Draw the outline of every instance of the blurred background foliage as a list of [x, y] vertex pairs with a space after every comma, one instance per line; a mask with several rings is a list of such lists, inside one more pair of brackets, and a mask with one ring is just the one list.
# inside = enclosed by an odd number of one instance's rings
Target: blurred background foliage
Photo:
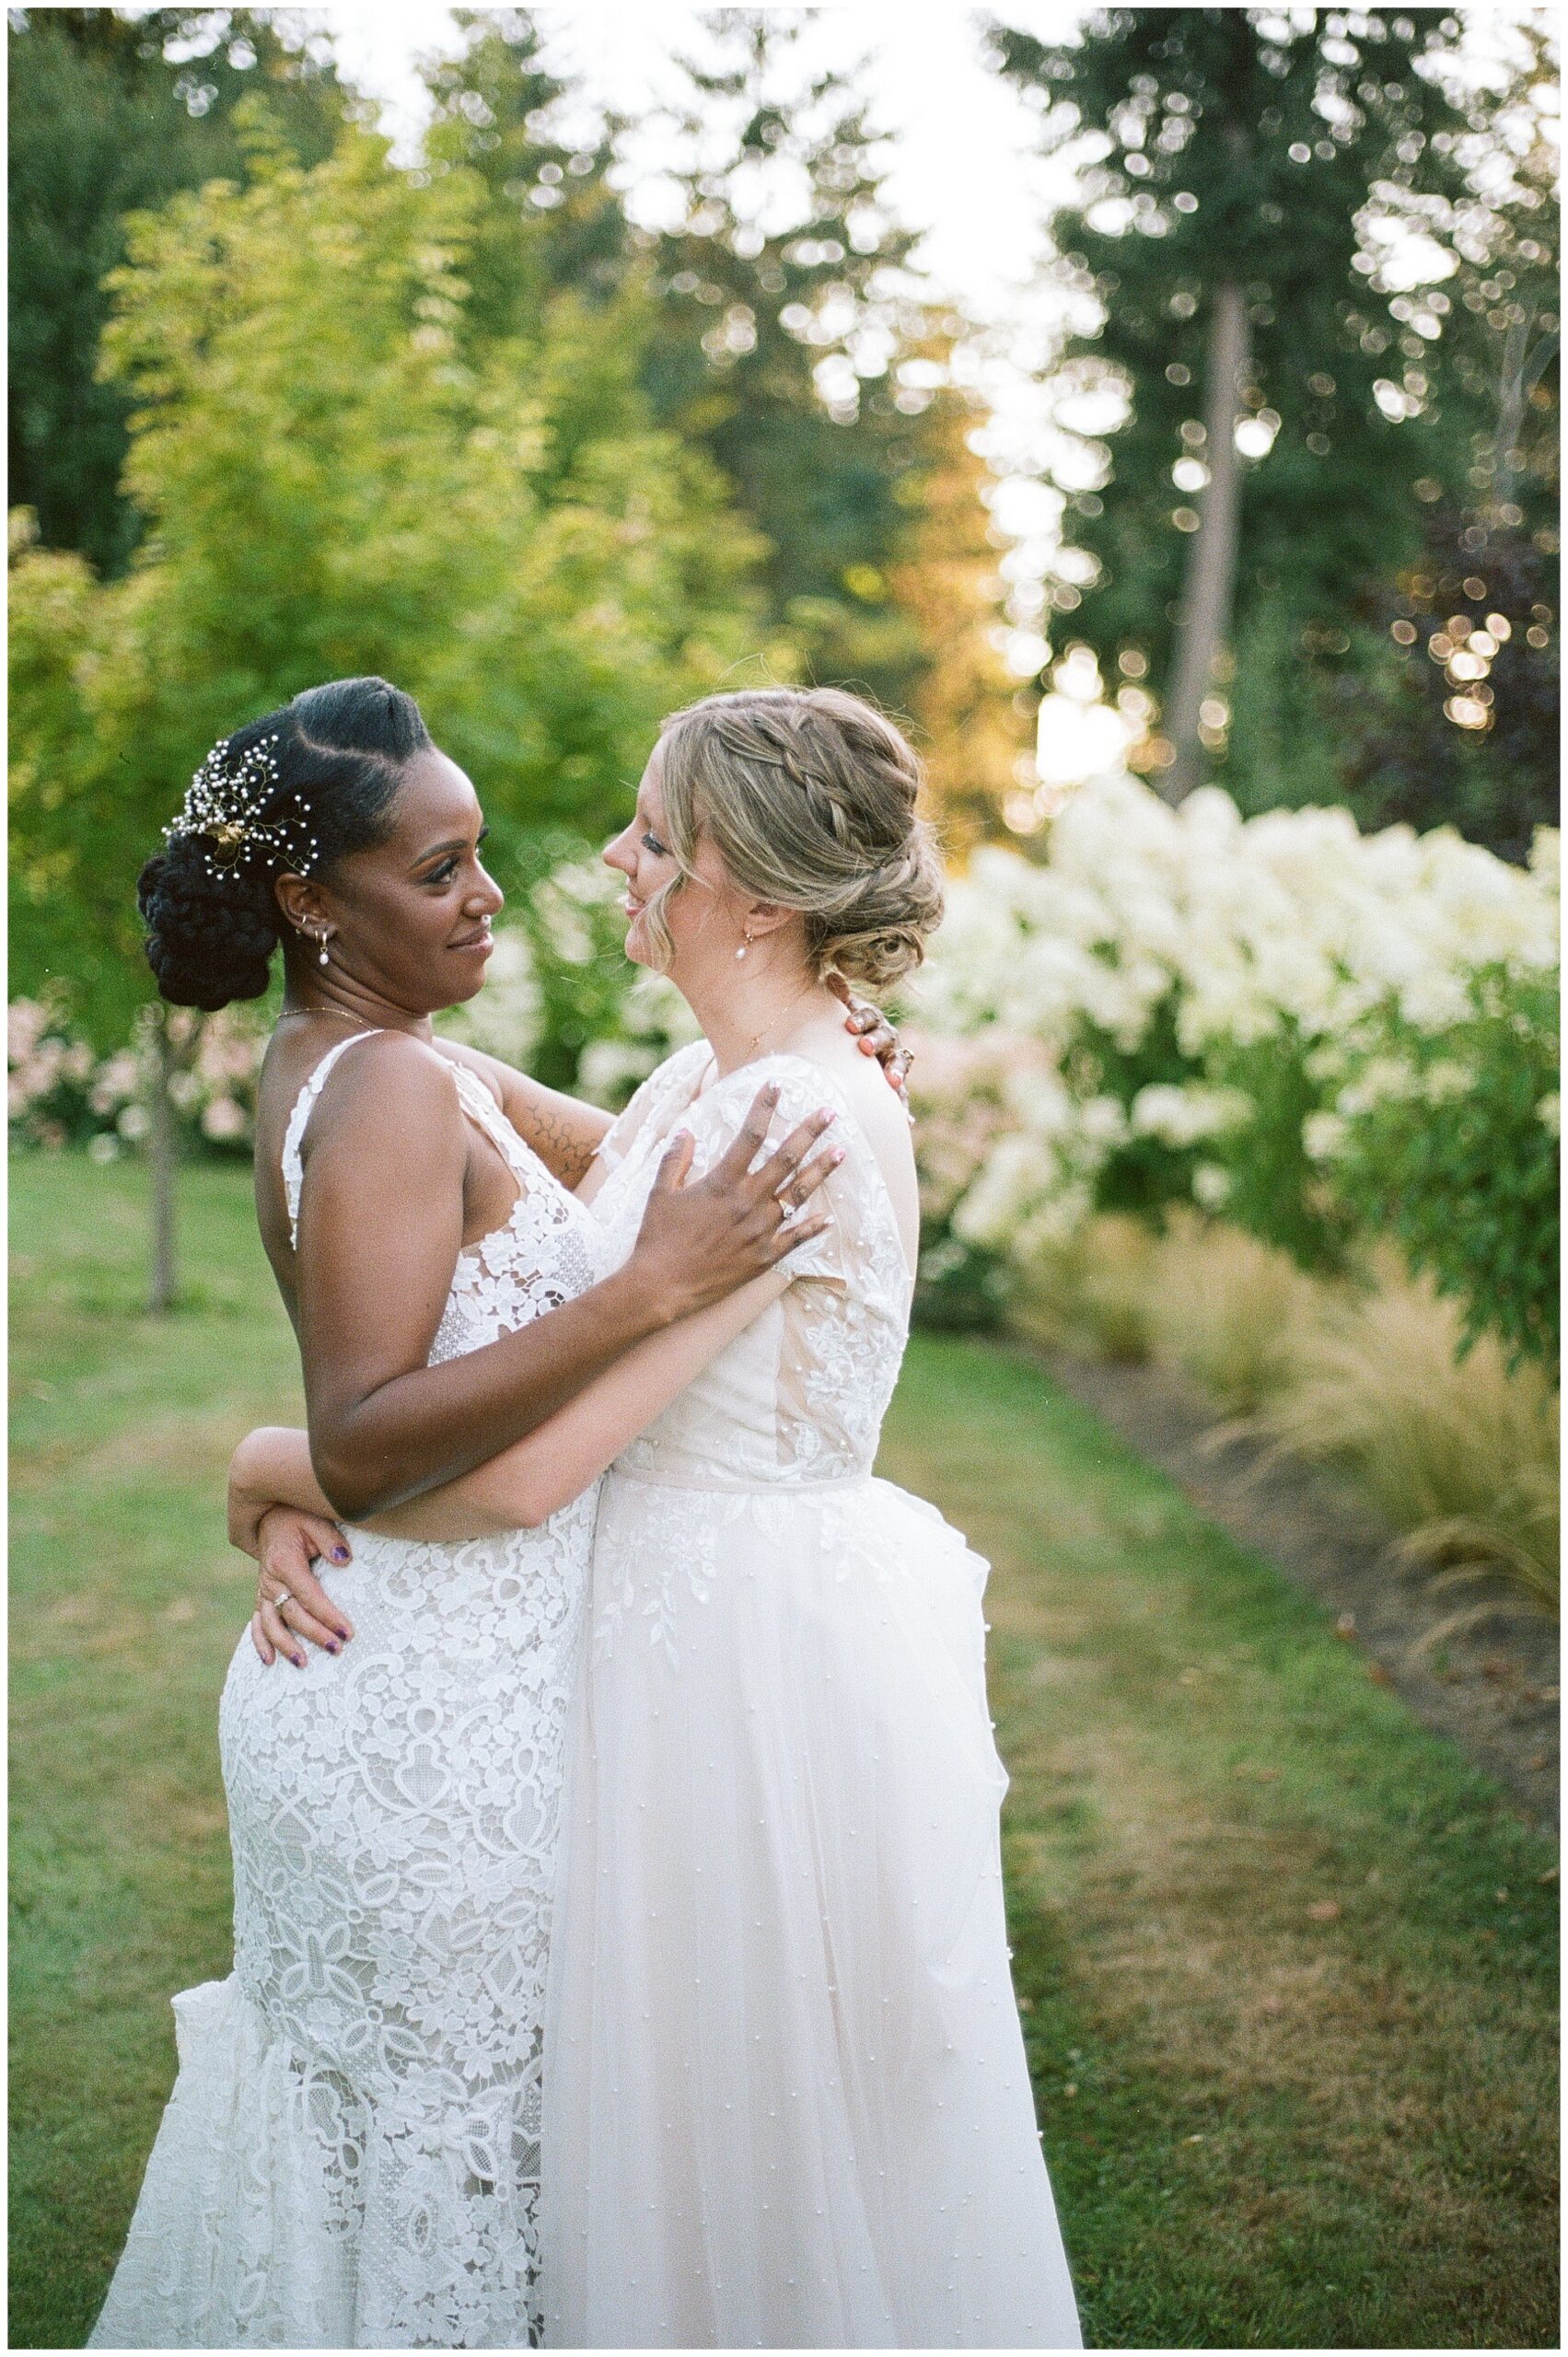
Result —
[[[1365, 824], [1450, 822], [1514, 859], [1556, 807], [1559, 298], [1555, 68], [1544, 11], [1518, 17], [1508, 64], [1484, 92], [1463, 69], [1463, 13], [1203, 8], [1097, 10], [1075, 40], [1054, 44], [993, 23], [993, 62], [1040, 113], [1041, 145], [1078, 158], [1080, 200], [1054, 220], [1055, 270], [1074, 319], [1054, 366], [1058, 423], [1078, 439], [1050, 635], [1087, 644], [1134, 726], [1133, 764], [1176, 800], [1207, 773], [1247, 810], [1339, 800]], [[1205, 575], [1222, 578], [1212, 644], [1195, 651], [1189, 742], [1171, 692]], [[1220, 375], [1234, 369], [1223, 435], [1209, 416]], [[1213, 512], [1221, 473], [1229, 478], [1230, 524]], [[1221, 354], [1228, 297], [1234, 352]]]
[[[526, 9], [459, 11], [457, 52], [425, 64], [430, 115], [418, 157], [395, 161], [340, 70], [319, 11], [13, 10], [10, 134], [14, 949], [19, 988], [66, 993], [103, 1045], [146, 996], [127, 882], [199, 757], [234, 722], [331, 671], [379, 668], [425, 698], [437, 733], [479, 778], [514, 878], [538, 874], [545, 842], [589, 842], [614, 824], [660, 714], [687, 696], [753, 677], [832, 679], [868, 690], [915, 726], [954, 852], [1009, 832], [1032, 852], [1062, 794], [1030, 743], [1043, 701], [1042, 749], [1086, 686], [1118, 715], [1129, 761], [1171, 799], [1208, 775], [1244, 809], [1341, 800], [1365, 824], [1446, 822], [1517, 861], [1555, 792], [1556, 218], [1543, 21], [1520, 18], [1503, 74], [1467, 74], [1458, 16], [1101, 9], [1054, 45], [1001, 22], [981, 29], [990, 64], [1040, 114], [1041, 144], [1074, 159], [1076, 202], [1048, 225], [1064, 331], [1043, 368], [1059, 452], [1060, 542], [1036, 578], [1007, 563], [963, 314], [930, 287], [885, 189], [889, 140], [868, 114], [865, 77], [807, 64], [799, 12], [718, 9], [668, 108], [677, 226], [649, 229], [627, 207], [620, 119], [586, 119]], [[1229, 523], [1204, 421], [1227, 391], [1214, 342], [1239, 332]], [[1038, 633], [1033, 674], [1004, 660], [1023, 622]]]
[[[174, 1128], [243, 1152], [262, 1006], [209, 1029], [152, 1013], [131, 883], [196, 761], [229, 728], [322, 678], [374, 669], [409, 688], [482, 791], [513, 914], [507, 967], [456, 1028], [614, 1104], [683, 1031], [668, 990], [629, 982], [595, 843], [618, 826], [663, 715], [698, 694], [759, 679], [833, 680], [872, 692], [915, 730], [955, 859], [1008, 838], [1027, 860], [987, 869], [903, 1014], [970, 1042], [964, 1080], [923, 1099], [929, 1315], [993, 1318], [1045, 1231], [1196, 1201], [1316, 1272], [1342, 1272], [1374, 1233], [1465, 1305], [1462, 1333], [1554, 1364], [1556, 1036], [1544, 935], [1556, 770], [1557, 235], [1545, 31], [1527, 16], [1480, 76], [1459, 17], [1200, 8], [1095, 10], [1057, 44], [994, 21], [976, 35], [1071, 170], [1072, 203], [1051, 222], [1061, 333], [1044, 366], [1061, 529], [1031, 575], [1001, 528], [970, 320], [935, 296], [885, 187], [890, 155], [859, 74], [809, 64], [803, 12], [716, 10], [665, 107], [675, 225], [650, 228], [627, 203], [626, 122], [577, 102], [528, 10], [457, 11], [453, 52], [424, 63], [429, 113], [418, 149], [396, 157], [308, 11], [16, 11], [12, 27], [12, 1099], [18, 1134], [99, 1151]], [[1360, 1084], [1313, 1062], [1355, 958], [1388, 1035], [1367, 1042], [1403, 1089], [1318, 1153]], [[1269, 1018], [1184, 1038], [1178, 981], [1130, 1020], [1115, 995], [1177, 961], [1225, 960], [1263, 986]], [[1231, 829], [1237, 817], [1339, 805], [1292, 915]], [[1392, 823], [1453, 829], [1515, 865], [1493, 878], [1432, 842], [1409, 914]], [[1055, 734], [1091, 703], [1116, 742], [1074, 774]], [[1125, 764], [1195, 824], [1171, 840], [1109, 774]], [[1040, 1035], [1049, 1059], [993, 1086], [998, 1048]], [[945, 1119], [968, 1212], [936, 1215]], [[1465, 1074], [1465, 1116], [1433, 1124], [1423, 1091]], [[982, 990], [1031, 876], [1045, 896]], [[1051, 900], [1079, 836], [1097, 846], [1072, 898]], [[1086, 895], [1115, 908], [1073, 966]], [[1356, 902], [1376, 954], [1339, 937]], [[1298, 966], [1320, 963], [1302, 1028]], [[1400, 1014], [1406, 984], [1437, 1011]]]
[[[216, 735], [325, 675], [375, 668], [420, 695], [439, 737], [481, 782], [504, 865], [521, 877], [565, 828], [580, 845], [613, 829], [662, 714], [693, 695], [754, 677], [837, 679], [907, 714], [929, 749], [936, 787], [973, 826], [991, 822], [1029, 728], [994, 646], [998, 585], [971, 405], [947, 365], [958, 319], [934, 313], [907, 266], [911, 237], [877, 204], [881, 155], [858, 99], [830, 77], [796, 89], [790, 28], [759, 12], [720, 12], [716, 70], [691, 68], [686, 225], [659, 236], [633, 225], [611, 180], [617, 124], [584, 151], [555, 135], [564, 94], [525, 11], [469, 12], [462, 54], [428, 68], [433, 113], [419, 162], [395, 165], [308, 19], [275, 11], [16, 12], [12, 41], [13, 947], [18, 988], [63, 993], [102, 1045], [147, 993], [128, 884], [187, 774]], [[737, 191], [781, 157], [808, 203], [788, 235], [753, 228]]]

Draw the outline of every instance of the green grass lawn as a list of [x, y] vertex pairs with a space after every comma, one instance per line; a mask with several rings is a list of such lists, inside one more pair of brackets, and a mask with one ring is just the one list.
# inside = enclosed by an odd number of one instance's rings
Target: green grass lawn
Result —
[[[1225, 1537], [1023, 1358], [976, 1342], [916, 1340], [888, 1433], [882, 1469], [935, 1500], [992, 1559], [993, 1688], [1002, 1748], [1013, 1772], [1006, 1836], [1017, 1977], [1045, 2136], [1090, 2343], [1116, 2347], [1555, 2346], [1555, 1898], [1550, 1846], [1516, 1822], [1495, 1788], [1416, 1724], [1307, 1599]], [[222, 1543], [221, 1475], [232, 1440], [251, 1422], [294, 1412], [294, 1348], [253, 1234], [246, 1174], [205, 1166], [185, 1174], [189, 1308], [163, 1322], [143, 1318], [143, 1176], [59, 1156], [13, 1163], [12, 2346], [74, 2346], [86, 2338], [118, 2250], [174, 2064], [169, 1994], [228, 1968], [228, 1869], [215, 1747], [215, 1698], [251, 1596], [249, 1570]]]

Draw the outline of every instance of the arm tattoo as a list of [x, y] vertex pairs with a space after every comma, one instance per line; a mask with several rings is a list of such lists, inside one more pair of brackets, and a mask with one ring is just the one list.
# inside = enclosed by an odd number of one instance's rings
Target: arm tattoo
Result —
[[522, 1134], [556, 1178], [568, 1189], [575, 1189], [587, 1170], [599, 1142], [610, 1123], [608, 1116], [587, 1105], [573, 1109], [579, 1120], [551, 1102], [528, 1107], [526, 1120], [518, 1123]]
[[482, 1060], [500, 1092], [504, 1110], [521, 1137], [559, 1180], [569, 1190], [575, 1189], [586, 1174], [613, 1117], [603, 1109], [550, 1087], [487, 1055]]

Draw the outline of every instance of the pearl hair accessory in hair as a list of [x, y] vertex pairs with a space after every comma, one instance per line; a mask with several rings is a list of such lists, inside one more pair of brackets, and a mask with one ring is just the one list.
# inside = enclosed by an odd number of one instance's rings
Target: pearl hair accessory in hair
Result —
[[[258, 815], [281, 781], [277, 760], [272, 749], [280, 741], [275, 732], [262, 743], [250, 747], [230, 765], [225, 761], [226, 739], [212, 749], [194, 774], [179, 815], [163, 831], [167, 842], [188, 836], [206, 837], [215, 848], [203, 856], [208, 875], [217, 877], [247, 865], [258, 850], [280, 855], [301, 876], [308, 876], [319, 850], [316, 836], [308, 832], [302, 844], [294, 819], [261, 825]], [[308, 829], [310, 804], [299, 803], [299, 822]]]

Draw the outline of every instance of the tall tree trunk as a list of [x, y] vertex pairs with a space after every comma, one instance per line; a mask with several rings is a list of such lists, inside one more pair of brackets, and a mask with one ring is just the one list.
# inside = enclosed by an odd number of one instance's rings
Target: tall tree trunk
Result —
[[1178, 623], [1170, 690], [1163, 717], [1163, 732], [1175, 749], [1175, 759], [1155, 780], [1165, 799], [1178, 805], [1200, 781], [1202, 773], [1200, 709], [1214, 679], [1216, 657], [1230, 628], [1239, 528], [1239, 462], [1235, 439], [1244, 374], [1249, 360], [1248, 321], [1242, 289], [1237, 282], [1223, 281], [1216, 289], [1209, 335], [1204, 406], [1205, 459], [1210, 478], [1202, 500], [1200, 527], [1191, 542]]
[[152, 1204], [152, 1255], [148, 1308], [155, 1316], [168, 1313], [174, 1304], [176, 1283], [175, 1191], [177, 1154], [175, 1109], [170, 1086], [176, 1062], [167, 1010], [160, 1004], [154, 1010], [149, 1145]]
[[1556, 329], [1549, 330], [1531, 349], [1530, 337], [1539, 320], [1536, 311], [1520, 307], [1520, 316], [1511, 321], [1505, 337], [1498, 387], [1498, 422], [1492, 494], [1487, 505], [1488, 520], [1501, 520], [1496, 511], [1512, 501], [1521, 468], [1519, 446], [1528, 396], [1559, 350], [1560, 335]]

